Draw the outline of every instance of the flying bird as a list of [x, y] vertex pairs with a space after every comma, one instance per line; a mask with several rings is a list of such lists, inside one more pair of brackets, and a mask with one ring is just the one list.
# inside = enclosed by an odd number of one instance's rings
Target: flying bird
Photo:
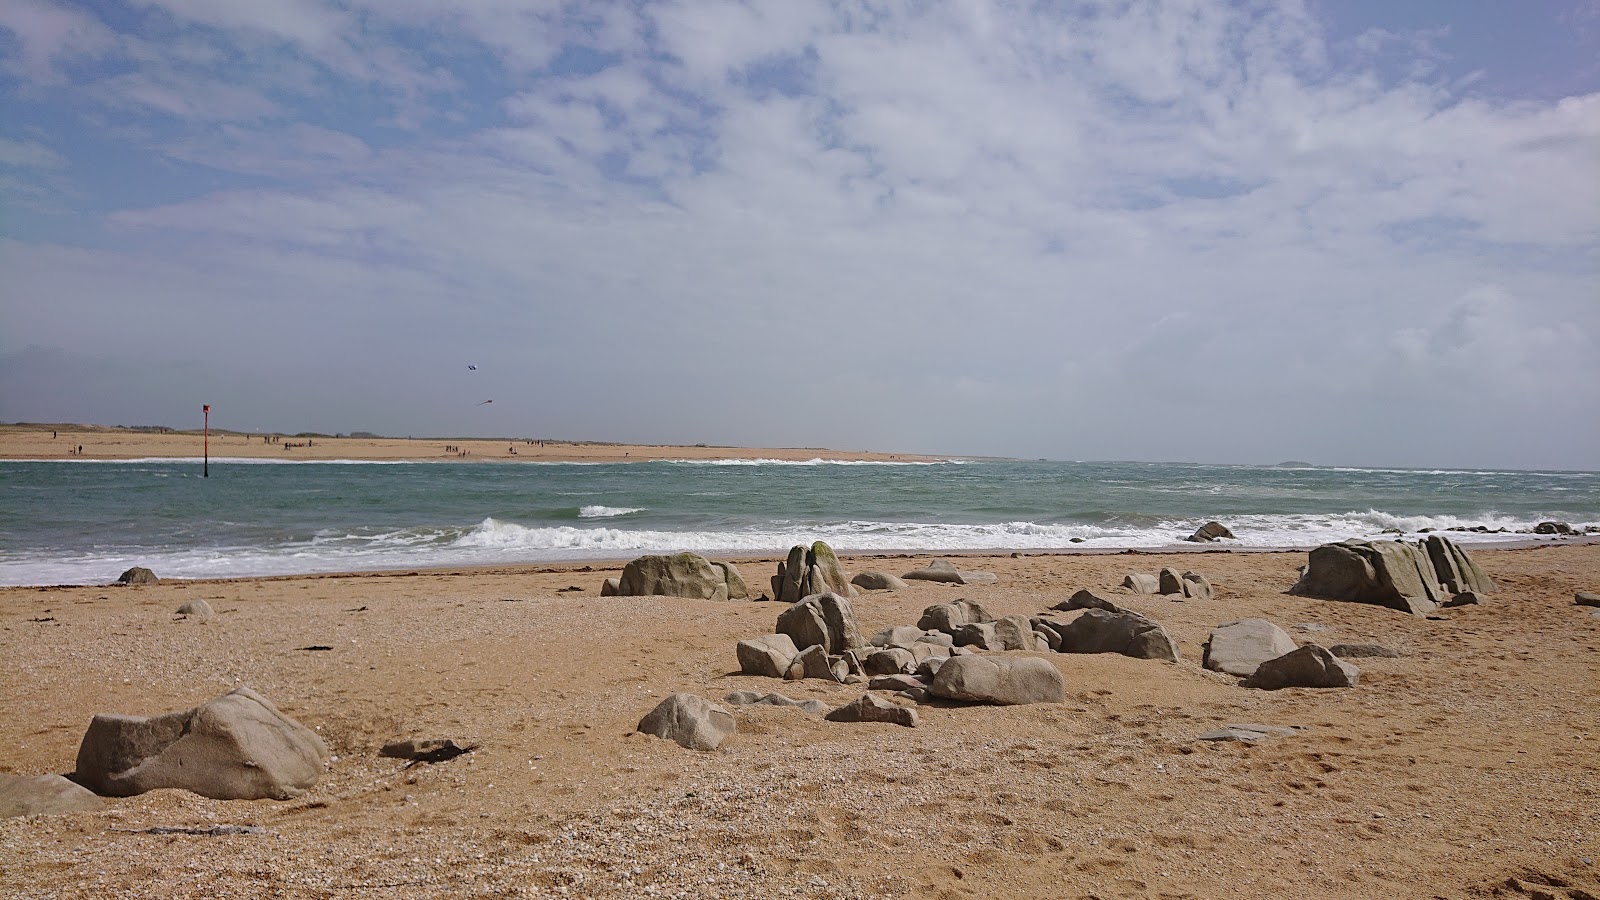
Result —
[[479, 368], [475, 365], [470, 364], [466, 367], [470, 371], [475, 371]]
[[490, 404], [494, 402], [492, 399], [487, 399], [476, 405], [481, 405]]

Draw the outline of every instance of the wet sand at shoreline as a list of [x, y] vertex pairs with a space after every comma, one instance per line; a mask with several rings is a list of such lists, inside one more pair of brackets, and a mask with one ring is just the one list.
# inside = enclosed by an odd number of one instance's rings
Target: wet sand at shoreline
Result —
[[[1572, 602], [1575, 590], [1600, 590], [1600, 546], [1566, 545], [1469, 551], [1500, 587], [1485, 605], [1441, 611], [1438, 622], [1375, 607], [1286, 596], [1305, 553], [963, 555], [963, 567], [996, 572], [999, 583], [867, 593], [853, 601], [863, 634], [915, 621], [924, 606], [967, 596], [998, 614], [1033, 614], [1087, 586], [1162, 623], [1181, 646], [1178, 665], [1113, 656], [1047, 655], [1067, 680], [1067, 702], [1018, 707], [922, 706], [919, 727], [829, 723], [792, 709], [737, 709], [739, 732], [710, 754], [632, 733], [639, 718], [667, 694], [684, 690], [718, 701], [730, 690], [775, 691], [836, 706], [862, 695], [862, 687], [739, 676], [733, 643], [773, 631], [778, 604], [597, 596], [619, 564], [549, 565], [163, 583], [149, 587], [0, 588], [1, 772], [67, 773], [90, 717], [99, 712], [150, 714], [190, 707], [247, 684], [324, 737], [338, 757], [312, 792], [294, 801], [214, 801], [171, 789], [108, 802], [105, 812], [0, 821], [0, 895], [40, 897], [660, 896], [799, 897], [1206, 897], [1324, 895], [1347, 897], [1600, 896], [1600, 785], [1600, 619]], [[1215, 625], [1249, 616], [1271, 619], [1303, 643], [1381, 642], [1403, 653], [1399, 659], [1360, 659], [1361, 683], [1352, 689], [1257, 691], [1198, 666], [1206, 636]], [[1115, 588], [1125, 573], [1169, 566], [1202, 572], [1218, 587], [1211, 601], [1130, 595]], [[408, 737], [448, 737], [480, 749], [450, 762], [412, 767], [376, 756], [383, 742]], [[1197, 741], [1197, 735], [1233, 721], [1306, 727], [1304, 733], [1251, 745]], [[144, 827], [258, 825], [266, 834], [223, 837], [133, 834]], [[929, 557], [882, 554], [844, 557], [846, 568], [904, 573]], [[778, 560], [739, 559], [746, 582], [760, 592]], [[217, 612], [204, 620], [173, 615], [186, 600], [207, 599]]]

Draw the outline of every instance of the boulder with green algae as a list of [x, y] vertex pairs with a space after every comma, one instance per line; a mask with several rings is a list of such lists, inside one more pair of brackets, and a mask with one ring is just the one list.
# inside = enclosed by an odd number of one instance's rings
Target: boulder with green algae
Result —
[[744, 582], [732, 565], [727, 563], [714, 563], [697, 554], [685, 552], [671, 555], [642, 556], [628, 563], [616, 587], [617, 594], [623, 596], [671, 596], [722, 601], [748, 599], [749, 595]]
[[846, 597], [856, 596], [856, 589], [844, 572], [834, 551], [825, 542], [817, 541], [810, 546], [798, 545], [792, 547], [786, 559], [778, 564], [778, 571], [771, 581], [774, 597], [781, 602], [792, 604], [815, 594], [831, 593]]

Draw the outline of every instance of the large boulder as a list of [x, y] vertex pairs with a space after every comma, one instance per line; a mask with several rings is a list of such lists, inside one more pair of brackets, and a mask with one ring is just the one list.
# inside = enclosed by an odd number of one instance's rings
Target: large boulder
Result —
[[732, 566], [725, 563], [714, 564], [700, 555], [688, 552], [669, 555], [641, 556], [626, 565], [616, 589], [621, 596], [670, 596], [722, 601], [736, 599], [747, 599], [749, 595], [744, 583]]
[[962, 599], [946, 604], [936, 604], [925, 608], [916, 626], [920, 629], [954, 635], [961, 626], [971, 623], [991, 622], [995, 619], [981, 604]]
[[1073, 621], [1057, 628], [1061, 636], [1060, 652], [1073, 653], [1117, 653], [1137, 658], [1154, 659], [1175, 662], [1179, 659], [1176, 644], [1158, 623], [1132, 612], [1112, 612], [1091, 608]]
[[1044, 702], [1061, 702], [1065, 699], [1064, 681], [1058, 669], [1047, 660], [1037, 657], [997, 657], [968, 655], [949, 658], [937, 668], [929, 688], [931, 694], [945, 699], [1006, 705], [1017, 705]]
[[1227, 527], [1216, 521], [1210, 521], [1196, 530], [1193, 534], [1184, 540], [1191, 542], [1210, 542], [1221, 538], [1234, 539], [1234, 535]]
[[992, 636], [988, 641], [987, 649], [1007, 651], [1021, 650], [1032, 651], [1038, 649], [1032, 623], [1028, 617], [1014, 614], [1001, 617], [994, 622], [992, 628]]
[[1261, 663], [1280, 657], [1297, 649], [1297, 645], [1289, 634], [1271, 622], [1263, 619], [1246, 619], [1223, 624], [1213, 630], [1206, 645], [1203, 664], [1208, 669], [1246, 678], [1253, 674]]
[[23, 776], [0, 773], [0, 819], [34, 815], [55, 815], [79, 812], [94, 812], [103, 809], [103, 801], [91, 791], [59, 775]]
[[795, 603], [808, 596], [824, 593], [830, 593], [848, 597], [856, 595], [857, 591], [846, 577], [834, 551], [825, 542], [817, 541], [810, 546], [798, 545], [792, 547], [786, 560], [779, 563], [777, 573], [771, 580], [774, 598], [785, 603]]
[[316, 734], [283, 713], [258, 693], [243, 687], [193, 709], [150, 717], [109, 714], [95, 715], [82, 739], [73, 780], [104, 796], [131, 796], [161, 788], [180, 788], [214, 799], [291, 799], [307, 791], [321, 775], [329, 750]]
[[[1422, 546], [1395, 541], [1351, 540], [1323, 545], [1311, 551], [1305, 573], [1289, 592], [1293, 594], [1333, 600], [1369, 603], [1423, 616], [1436, 609], [1449, 596], [1439, 582], [1430, 551]], [[1451, 551], [1465, 555], [1443, 538], [1438, 537]]]
[[777, 632], [788, 635], [800, 650], [819, 644], [824, 646], [826, 654], [835, 655], [867, 647], [860, 634], [850, 602], [845, 597], [832, 593], [823, 593], [805, 597], [784, 610], [777, 619]]
[[1360, 673], [1358, 668], [1338, 658], [1327, 649], [1315, 644], [1307, 644], [1287, 654], [1261, 663], [1253, 674], [1241, 684], [1246, 687], [1274, 690], [1291, 687], [1329, 688], [1350, 687], [1358, 683]]
[[1467, 593], [1490, 594], [1497, 588], [1493, 582], [1463, 550], [1441, 535], [1433, 534], [1423, 539], [1422, 543], [1439, 582], [1446, 591], [1456, 594]]
[[1122, 586], [1134, 593], [1141, 594], [1159, 594], [1159, 581], [1156, 576], [1148, 573], [1128, 573], [1123, 580]]
[[1187, 596], [1181, 575], [1173, 568], [1167, 567], [1161, 569], [1158, 575], [1159, 593], [1163, 595], [1172, 595]]
[[124, 571], [117, 580], [116, 584], [123, 585], [158, 584], [159, 580], [151, 569], [136, 566]]
[[784, 634], [772, 634], [753, 639], [741, 640], [736, 645], [736, 653], [742, 674], [783, 678], [799, 652], [791, 636]]
[[669, 696], [641, 719], [637, 727], [638, 732], [672, 740], [684, 748], [703, 751], [715, 750], [726, 738], [737, 731], [736, 721], [728, 711], [699, 696], [686, 693], [677, 693]]

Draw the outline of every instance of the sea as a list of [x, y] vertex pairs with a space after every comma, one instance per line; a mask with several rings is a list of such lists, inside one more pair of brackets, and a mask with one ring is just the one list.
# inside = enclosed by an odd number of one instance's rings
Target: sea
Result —
[[1188, 547], [1182, 539], [1209, 520], [1221, 521], [1237, 536], [1216, 546], [1239, 548], [1310, 548], [1329, 541], [1480, 526], [1490, 532], [1453, 532], [1452, 539], [1474, 545], [1543, 539], [1525, 533], [1544, 520], [1600, 527], [1600, 472], [986, 460], [867, 462], [750, 460], [648, 461], [626, 463], [316, 462], [212, 458], [205, 478], [199, 459], [0, 461], [0, 585], [106, 584], [132, 565], [149, 567], [166, 580], [625, 559], [644, 554], [685, 551], [733, 556], [783, 553], [793, 544], [824, 540], [840, 552], [1084, 551]]

